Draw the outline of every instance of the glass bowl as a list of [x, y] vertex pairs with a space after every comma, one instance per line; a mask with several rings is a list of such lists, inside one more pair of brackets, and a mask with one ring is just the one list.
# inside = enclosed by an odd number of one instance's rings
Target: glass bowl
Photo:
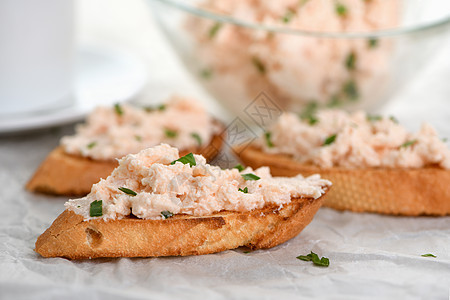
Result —
[[421, 1], [417, 0], [286, 0], [280, 1], [258, 0], [148, 0], [158, 23], [170, 42], [189, 70], [210, 93], [235, 114], [241, 114], [249, 104], [262, 93], [282, 109], [302, 113], [321, 107], [339, 107], [349, 110], [364, 109], [370, 112], [379, 108], [426, 67], [448, 41], [450, 28], [450, 5], [444, 0]]

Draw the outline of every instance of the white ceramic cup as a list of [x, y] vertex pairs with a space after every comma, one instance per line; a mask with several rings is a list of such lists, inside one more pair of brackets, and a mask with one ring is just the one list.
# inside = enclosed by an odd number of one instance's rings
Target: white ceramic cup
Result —
[[37, 113], [70, 105], [73, 101], [74, 56], [75, 52], [74, 37], [74, 0], [0, 0], [0, 116], [28, 113]]

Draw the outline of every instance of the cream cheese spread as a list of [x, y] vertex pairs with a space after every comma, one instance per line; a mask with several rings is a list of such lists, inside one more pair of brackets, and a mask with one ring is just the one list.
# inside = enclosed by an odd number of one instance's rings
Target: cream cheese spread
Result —
[[259, 146], [268, 153], [286, 154], [303, 163], [316, 165], [325, 168], [338, 166], [348, 168], [384, 167], [393, 168], [420, 168], [428, 166], [436, 166], [450, 170], [450, 150], [431, 125], [425, 123], [417, 133], [408, 132], [405, 128], [397, 123], [395, 119], [377, 116], [371, 116], [362, 111], [350, 113], [340, 110], [323, 110], [314, 115], [302, 121], [298, 115], [291, 113], [284, 113], [258, 141]]
[[195, 100], [173, 96], [165, 105], [153, 109], [137, 107], [127, 104], [122, 104], [111, 107], [99, 107], [88, 116], [86, 123], [76, 126], [76, 135], [63, 137], [61, 143], [66, 153], [73, 154], [100, 160], [108, 160], [121, 157], [130, 153], [136, 153], [143, 149], [157, 145], [163, 142], [181, 149], [192, 149], [209, 143], [212, 136], [218, 129], [213, 123], [212, 119], [204, 107]]
[[190, 157], [195, 161], [195, 165], [178, 161], [179, 157], [178, 149], [165, 144], [143, 150], [137, 154], [130, 154], [119, 160], [119, 165], [108, 178], [102, 180], [93, 186], [90, 194], [80, 199], [69, 200], [65, 205], [67, 209], [83, 216], [86, 221], [93, 218], [91, 211], [94, 202], [101, 200], [101, 215], [97, 217], [105, 220], [114, 219], [120, 219], [131, 214], [141, 219], [163, 219], [172, 214], [183, 214], [195, 216], [206, 216], [223, 210], [242, 212], [262, 208], [266, 205], [275, 205], [280, 207], [289, 203], [293, 197], [300, 197], [317, 198], [324, 194], [327, 188], [331, 186], [331, 182], [316, 175], [305, 178], [300, 175], [289, 178], [271, 176], [268, 168], [264, 167], [254, 170], [248, 167], [241, 171], [235, 168], [223, 170], [218, 167], [207, 164], [205, 158], [199, 154]]

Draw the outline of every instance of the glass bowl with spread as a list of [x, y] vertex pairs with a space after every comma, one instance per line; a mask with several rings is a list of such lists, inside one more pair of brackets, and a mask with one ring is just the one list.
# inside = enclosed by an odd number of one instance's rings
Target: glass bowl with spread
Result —
[[363, 109], [370, 111], [378, 109], [421, 72], [438, 53], [449, 39], [450, 25], [450, 5], [443, 0], [430, 0], [425, 3], [419, 0], [292, 0], [272, 1], [266, 0], [148, 0], [160, 27], [188, 69], [208, 92], [234, 113], [241, 114], [252, 101], [262, 93], [282, 109], [300, 113], [323, 107], [337, 107], [349, 110]]

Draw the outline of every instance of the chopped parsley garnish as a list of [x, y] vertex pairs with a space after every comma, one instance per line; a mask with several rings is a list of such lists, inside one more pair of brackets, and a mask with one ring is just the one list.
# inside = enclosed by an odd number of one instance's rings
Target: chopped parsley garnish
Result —
[[197, 133], [191, 133], [191, 137], [193, 137], [197, 142], [198, 146], [201, 146], [202, 144], [202, 140], [199, 134]]
[[165, 219], [169, 218], [173, 216], [173, 213], [169, 211], [162, 211], [161, 214], [164, 218]]
[[142, 141], [142, 137], [139, 135], [135, 135], [135, 139], [140, 142]]
[[433, 254], [429, 253], [427, 254], [423, 254], [420, 256], [425, 257], [431, 257], [435, 258], [438, 257]]
[[326, 138], [323, 144], [323, 146], [326, 146], [331, 144], [335, 142], [337, 135], [338, 134], [333, 134], [335, 135], [332, 135]]
[[123, 114], [124, 113], [122, 108], [119, 103], [118, 103], [114, 105], [114, 108], [117, 115], [122, 116]]
[[345, 17], [347, 15], [348, 11], [346, 6], [345, 6], [341, 3], [337, 3], [335, 7], [335, 10], [338, 16], [343, 17]]
[[367, 44], [369, 48], [374, 48], [378, 46], [378, 39], [374, 38], [372, 38], [368, 40], [368, 44]]
[[266, 143], [269, 148], [273, 148], [274, 146], [273, 142], [271, 140], [271, 135], [272, 133], [268, 131], [264, 133], [264, 135]]
[[328, 267], [329, 265], [329, 259], [325, 257], [319, 258], [319, 256], [315, 253], [311, 251], [311, 253], [306, 255], [301, 255], [296, 257], [297, 259], [305, 261], [312, 261], [313, 263], [314, 264], [318, 266]]
[[448, 138], [442, 138], [442, 142], [446, 143], [448, 140]]
[[367, 121], [372, 122], [379, 121], [383, 119], [382, 116], [378, 115], [367, 115]]
[[314, 125], [319, 122], [319, 118], [318, 120], [315, 116], [311, 115], [307, 117], [306, 120], [307, 121], [309, 125]]
[[303, 110], [300, 115], [300, 118], [303, 120], [309, 120], [312, 118], [314, 118], [314, 116], [319, 107], [318, 103], [315, 101], [311, 101], [309, 102], [308, 102]]
[[192, 152], [188, 154], [172, 162], [171, 161], [171, 165], [173, 165], [177, 162], [180, 162], [184, 164], [189, 164], [192, 168], [192, 166], [196, 166], [196, 162]]
[[205, 79], [207, 79], [211, 78], [213, 73], [212, 69], [204, 69], [200, 71], [200, 76]]
[[252, 57], [252, 62], [254, 66], [255, 66], [259, 73], [264, 74], [265, 74], [266, 70], [266, 68], [262, 61], [257, 57], [255, 56]]
[[222, 23], [218, 22], [214, 24], [210, 29], [208, 35], [210, 39], [214, 38], [217, 34], [220, 29], [221, 29], [222, 25]]
[[178, 134], [177, 131], [169, 129], [166, 128], [164, 132], [165, 132], [166, 137], [171, 138], [173, 138], [177, 137]]
[[241, 164], [238, 164], [232, 168], [238, 169], [239, 172], [241, 172], [245, 169]]
[[261, 178], [256, 175], [251, 173], [246, 173], [248, 174], [241, 174], [242, 177], [246, 180], [258, 180]]
[[289, 23], [295, 15], [295, 11], [291, 9], [288, 9], [285, 15], [282, 17], [282, 21], [285, 23]]
[[151, 106], [144, 107], [144, 109], [146, 112], [163, 111], [166, 109], [166, 105], [165, 104], [161, 104], [155, 107]]
[[238, 191], [245, 193], [248, 193], [248, 187], [246, 187], [243, 189], [239, 188]]
[[336, 95], [334, 95], [334, 97], [333, 95], [327, 105], [329, 107], [334, 108], [332, 107], [337, 107], [341, 105], [341, 102], [338, 96]]
[[137, 194], [136, 192], [132, 190], [125, 187], [119, 187], [118, 189], [123, 192], [132, 196], [136, 196]]
[[347, 56], [345, 62], [345, 66], [346, 66], [348, 70], [352, 71], [355, 70], [356, 64], [356, 54], [354, 52], [350, 52]]
[[359, 96], [359, 94], [357, 86], [354, 80], [350, 80], [343, 84], [343, 93], [351, 100], [357, 100]]
[[88, 149], [91, 149], [97, 145], [97, 142], [94, 141], [94, 142], [89, 143], [87, 146]]
[[400, 148], [405, 148], [409, 147], [413, 145], [418, 141], [416, 140], [411, 140], [409, 141], [408, 141], [404, 143], [401, 145], [400, 144]]
[[390, 116], [389, 119], [393, 122], [397, 124], [400, 122], [393, 116]]
[[102, 200], [94, 200], [94, 201], [90, 203], [90, 209], [89, 213], [90, 217], [99, 217], [103, 215], [102, 208]]

